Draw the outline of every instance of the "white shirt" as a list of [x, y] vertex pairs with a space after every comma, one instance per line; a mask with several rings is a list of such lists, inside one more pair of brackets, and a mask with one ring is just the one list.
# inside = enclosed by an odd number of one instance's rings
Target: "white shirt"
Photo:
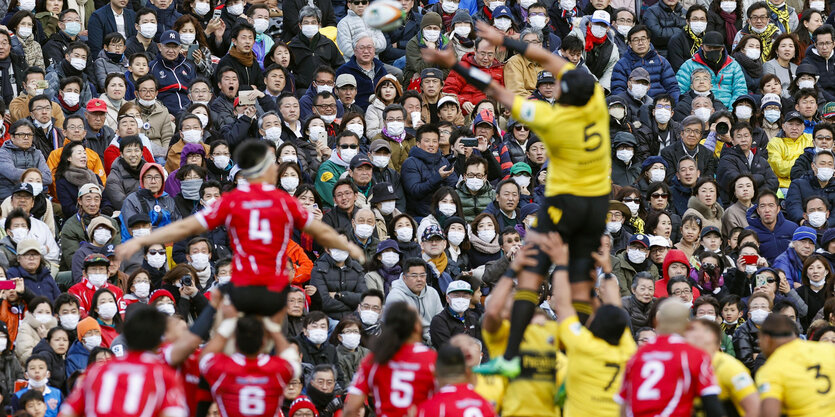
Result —
[[128, 37], [126, 33], [125, 29], [124, 10], [121, 14], [117, 14], [111, 7], [111, 11], [113, 11], [114, 16], [117, 29], [117, 31], [127, 39]]

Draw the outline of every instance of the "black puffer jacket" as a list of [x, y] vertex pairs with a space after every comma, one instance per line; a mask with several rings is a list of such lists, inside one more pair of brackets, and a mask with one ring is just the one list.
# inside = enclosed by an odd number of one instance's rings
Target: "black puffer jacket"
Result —
[[732, 181], [741, 174], [751, 174], [758, 189], [778, 189], [779, 182], [767, 160], [759, 150], [752, 150], [754, 153], [752, 161], [749, 165], [747, 157], [741, 151], [738, 146], [730, 147], [726, 147], [722, 149], [718, 163], [717, 173], [717, 177], [720, 187], [720, 197], [723, 202], [731, 202], [729, 187]]
[[[322, 296], [322, 311], [332, 318], [338, 320], [356, 310], [361, 300], [361, 296], [367, 289], [362, 266], [357, 262], [349, 258], [346, 262], [345, 266], [341, 268], [337, 266], [333, 258], [328, 254], [324, 254], [314, 263], [310, 283], [317, 288], [317, 292]], [[336, 293], [332, 298], [329, 293]]]
[[744, 323], [737, 328], [733, 336], [734, 349], [737, 358], [750, 369], [753, 375], [765, 362], [764, 356], [760, 354], [760, 348], [758, 342], [758, 327], [750, 320]]
[[[11, 344], [7, 344], [7, 348], [0, 355], [0, 392], [3, 396], [2, 406], [8, 405], [15, 391], [14, 382], [19, 379], [24, 379], [24, 371], [16, 356], [11, 348]], [[0, 332], [4, 333], [8, 338], [8, 334], [3, 325], [4, 329]]]
[[631, 321], [631, 325], [633, 332], [642, 327], [652, 327], [650, 321], [650, 313], [656, 301], [654, 298], [650, 303], [645, 304], [641, 302], [633, 295], [632, 295], [622, 297], [622, 303], [623, 307], [629, 314]]
[[668, 42], [677, 34], [683, 32], [682, 28], [687, 24], [684, 15], [684, 10], [680, 3], [677, 3], [673, 9], [662, 1], [660, 1], [644, 11], [643, 20], [644, 24], [648, 27], [651, 33], [651, 42], [661, 56], [667, 57], [667, 52]]

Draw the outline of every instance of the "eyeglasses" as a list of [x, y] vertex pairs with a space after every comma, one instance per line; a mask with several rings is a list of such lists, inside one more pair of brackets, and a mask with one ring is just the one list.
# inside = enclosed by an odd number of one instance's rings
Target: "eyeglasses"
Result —
[[467, 173], [465, 175], [466, 178], [474, 178], [483, 179], [485, 178], [485, 174], [481, 174]]
[[29, 133], [17, 133], [13, 134], [14, 137], [22, 139], [31, 139], [33, 136], [33, 134]]
[[351, 2], [353, 3], [351, 4], [358, 5], [368, 5], [369, 3], [369, 1], [367, 0], [356, 0]]
[[818, 46], [829, 47], [833, 46], [834, 42], [830, 41], [826, 41], [822, 42], [816, 42], [815, 45]]
[[142, 88], [137, 90], [139, 93], [146, 94], [152, 94], [156, 92], [156, 89], [150, 88]]
[[754, 21], [766, 21], [768, 20], [768, 16], [767, 15], [763, 15], [753, 16], [753, 15], [749, 17], [749, 20]]
[[363, 310], [369, 310], [377, 312], [380, 312], [382, 308], [379, 306], [367, 304], [360, 304], [360, 308]]
[[162, 176], [158, 175], [153, 175], [155, 176], [146, 176], [142, 178], [146, 181], [153, 181], [155, 182], [160, 181], [162, 180]]
[[315, 80], [316, 84], [319, 85], [333, 86], [334, 85], [334, 81], [325, 81]]
[[651, 193], [651, 198], [656, 199], [666, 199], [670, 196], [669, 195], [668, 193], [653, 193], [652, 195]]
[[316, 108], [328, 110], [329, 109], [336, 109], [337, 107], [338, 106], [334, 103], [335, 104], [323, 104], [315, 105]]
[[692, 293], [693, 292], [689, 289], [679, 289], [681, 290], [677, 290], [673, 291], [673, 295], [678, 296], [687, 295]]
[[31, 110], [34, 112], [38, 112], [51, 110], [53, 108], [50, 106], [38, 106], [40, 107], [35, 107]]
[[640, 38], [635, 38], [631, 39], [631, 42], [634, 43], [638, 44], [639, 43], [645, 43], [649, 42], [649, 38], [647, 37], [642, 37]]
[[163, 248], [162, 250], [158, 249], [156, 250], [152, 249], [148, 251], [149, 256], [150, 255], [157, 255], [166, 254], [166, 252]]
[[399, 122], [403, 122], [406, 120], [403, 118], [394, 118], [388, 119], [388, 117], [385, 121], [386, 121], [386, 123]]
[[71, 131], [82, 131], [84, 130], [84, 126], [82, 125], [69, 125], [71, 126], [67, 126], [66, 130]]
[[672, 106], [670, 105], [659, 105], [661, 104], [655, 106], [656, 109], [664, 109], [671, 110], [672, 108]]
[[687, 128], [682, 131], [682, 132], [688, 135], [697, 135], [697, 136], [701, 135], [702, 131], [699, 129], [691, 129]]
[[40, 257], [40, 253], [33, 251], [31, 251], [21, 255], [18, 255], [23, 258], [32, 259], [39, 257]]
[[823, 135], [818, 135], [813, 139], [820, 140], [832, 140], [833, 138], [833, 136]]
[[344, 329], [341, 334], [360, 334], [360, 331], [357, 329]]
[[356, 144], [341, 144], [339, 145], [340, 149], [358, 149], [358, 145]]

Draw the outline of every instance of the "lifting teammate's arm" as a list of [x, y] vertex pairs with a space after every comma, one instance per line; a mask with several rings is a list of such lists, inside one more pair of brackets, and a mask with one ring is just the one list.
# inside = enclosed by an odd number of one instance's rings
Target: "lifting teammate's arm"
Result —
[[527, 243], [518, 250], [513, 259], [508, 270], [491, 291], [488, 297], [490, 301], [486, 303], [484, 316], [482, 323], [482, 329], [489, 333], [495, 333], [500, 329], [503, 320], [502, 313], [506, 306], [514, 287], [513, 278], [517, 273], [521, 272], [524, 267], [536, 265], [535, 253], [535, 249], [532, 243]]
[[144, 247], [154, 244], [166, 244], [170, 242], [177, 242], [191, 236], [202, 234], [208, 229], [198, 220], [196, 216], [192, 215], [184, 219], [177, 221], [166, 226], [153, 231], [148, 235], [140, 237], [135, 237], [121, 244], [116, 247], [116, 258], [124, 261], [128, 259], [135, 253]]
[[568, 245], [563, 242], [559, 233], [554, 232], [547, 234], [537, 234], [531, 237], [534, 243], [536, 243], [542, 251], [548, 254], [555, 267], [553, 275], [552, 292], [550, 303], [557, 316], [557, 321], [561, 323], [565, 320], [570, 318], [576, 316], [576, 312], [572, 305], [568, 271], [567, 268], [569, 257], [569, 250]]
[[478, 36], [486, 40], [495, 46], [504, 46], [520, 53], [532, 61], [538, 62], [546, 70], [550, 72], [556, 77], [560, 72], [568, 61], [540, 46], [526, 43], [520, 39], [514, 39], [507, 37], [496, 28], [483, 21], [476, 21], [476, 28], [478, 32]]
[[761, 403], [759, 417], [780, 417], [781, 413], [782, 406], [781, 401], [775, 398], [764, 398]]

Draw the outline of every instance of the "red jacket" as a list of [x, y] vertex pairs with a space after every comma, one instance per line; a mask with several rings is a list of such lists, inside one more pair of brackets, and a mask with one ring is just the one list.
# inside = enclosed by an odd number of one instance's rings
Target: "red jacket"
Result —
[[[466, 82], [462, 76], [455, 71], [451, 71], [444, 84], [443, 93], [454, 94], [458, 96], [459, 103], [462, 107], [462, 113], [467, 114], [463, 109], [463, 103], [469, 102], [475, 105], [486, 97], [485, 93]], [[470, 52], [462, 57], [461, 62], [468, 66], [473, 66], [490, 74], [493, 79], [504, 86], [503, 75], [503, 65], [494, 59], [492, 65], [488, 68], [482, 68], [475, 64], [474, 57], [476, 52]]]
[[[90, 282], [85, 278], [80, 282], [73, 285], [67, 292], [77, 297], [79, 301], [79, 313], [82, 319], [87, 317], [92, 300], [96, 290]], [[123, 291], [118, 287], [109, 283], [105, 283], [104, 287], [113, 293], [116, 298], [116, 303], [120, 314], [124, 314], [126, 306], [123, 300]]]
[[[104, 158], [104, 166], [106, 174], [110, 173], [112, 164], [117, 158], [121, 156], [120, 147], [116, 145], [112, 144], [105, 149]], [[155, 162], [153, 155], [147, 147], [143, 146], [143, 157], [147, 162], [151, 163]]]
[[[659, 298], [668, 297], [667, 285], [671, 277], [669, 275], [669, 266], [673, 263], [680, 263], [685, 265], [689, 268], [692, 268], [685, 253], [676, 249], [671, 249], [665, 257], [663, 262], [662, 279], [655, 282], [655, 288], [654, 297]], [[699, 297], [700, 293], [696, 287], [692, 287], [693, 293], [693, 300]], [[689, 271], [685, 276], [689, 279]]]

